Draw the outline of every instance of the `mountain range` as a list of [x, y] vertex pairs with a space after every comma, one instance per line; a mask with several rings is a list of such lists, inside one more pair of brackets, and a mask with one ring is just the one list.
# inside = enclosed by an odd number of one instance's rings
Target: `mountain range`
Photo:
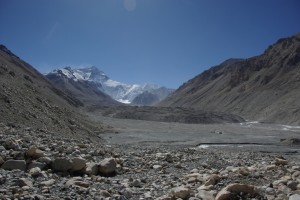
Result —
[[250, 120], [266, 122], [290, 124], [300, 124], [300, 33], [291, 37], [280, 39], [273, 45], [269, 46], [262, 55], [257, 56], [246, 59], [230, 59], [205, 71], [182, 85], [178, 89], [159, 104], [159, 106], [184, 107], [189, 107], [201, 109], [209, 111], [218, 111], [236, 114]]
[[153, 84], [146, 84], [142, 85], [136, 84], [129, 84], [123, 83], [110, 79], [105, 73], [94, 66], [84, 68], [74, 69], [70, 67], [65, 67], [60, 69], [56, 69], [46, 75], [46, 77], [58, 87], [70, 94], [74, 94], [77, 98], [82, 100], [85, 103], [93, 101], [93, 104], [97, 104], [108, 105], [117, 105], [121, 103], [125, 104], [144, 105], [152, 105], [163, 99], [175, 90], [163, 87]]

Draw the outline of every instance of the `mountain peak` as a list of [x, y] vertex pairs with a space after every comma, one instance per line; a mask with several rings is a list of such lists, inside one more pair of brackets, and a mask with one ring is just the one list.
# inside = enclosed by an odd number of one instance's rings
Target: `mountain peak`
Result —
[[72, 68], [68, 66], [61, 69], [57, 69], [50, 73], [55, 76], [55, 74], [63, 74], [69, 79], [71, 79], [76, 82], [79, 81], [87, 81], [95, 84], [102, 85], [98, 89], [110, 96], [117, 101], [122, 102], [131, 103], [134, 98], [139, 95], [147, 91], [153, 93], [158, 96], [160, 100], [164, 98], [174, 90], [168, 89], [155, 84], [149, 84], [147, 83], [142, 85], [136, 84], [129, 84], [123, 83], [110, 79], [105, 73], [95, 66], [92, 66], [80, 68]]

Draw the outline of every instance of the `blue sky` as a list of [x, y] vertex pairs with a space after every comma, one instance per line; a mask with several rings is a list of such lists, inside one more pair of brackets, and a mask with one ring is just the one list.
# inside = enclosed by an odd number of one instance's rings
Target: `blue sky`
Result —
[[300, 31], [300, 0], [294, 0], [137, 0], [18, 0], [0, 0], [0, 43], [4, 44], [17, 55], [38, 69], [42, 73], [48, 72], [55, 68], [62, 67], [66, 65], [80, 67], [94, 65], [102, 70], [113, 79], [128, 83], [155, 83], [169, 87], [176, 88], [209, 67], [216, 65], [229, 58], [245, 58], [261, 54], [271, 44], [275, 42], [280, 38], [293, 35]]

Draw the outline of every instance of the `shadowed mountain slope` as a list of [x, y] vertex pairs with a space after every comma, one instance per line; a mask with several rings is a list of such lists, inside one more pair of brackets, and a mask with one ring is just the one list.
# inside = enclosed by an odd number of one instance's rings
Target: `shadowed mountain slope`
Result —
[[61, 91], [54, 86], [41, 74], [30, 65], [23, 61], [4, 46], [0, 44], [0, 123], [9, 124], [12, 126], [26, 126], [58, 134], [72, 135], [77, 134], [83, 137], [87, 137], [86, 133], [91, 134], [95, 131], [99, 131], [105, 127], [99, 125], [98, 127], [83, 118], [86, 118], [73, 110], [80, 107], [84, 104], [79, 100]]
[[190, 107], [199, 108], [205, 110], [226, 112], [236, 114], [250, 120], [255, 120], [267, 122], [290, 124], [300, 124], [300, 34], [291, 37], [278, 40], [276, 44], [270, 46], [262, 55], [246, 59], [230, 59], [217, 66], [210, 68], [181, 86], [181, 87], [158, 105], [160, 106], [171, 106]]

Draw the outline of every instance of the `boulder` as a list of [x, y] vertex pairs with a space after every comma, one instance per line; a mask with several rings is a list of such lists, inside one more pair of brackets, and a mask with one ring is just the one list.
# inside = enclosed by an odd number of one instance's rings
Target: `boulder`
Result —
[[171, 191], [171, 196], [174, 198], [178, 198], [176, 199], [180, 198], [184, 200], [189, 198], [191, 192], [190, 189], [187, 188], [183, 186], [178, 187], [174, 188]]
[[215, 199], [218, 200], [224, 200], [229, 199], [232, 195], [243, 192], [243, 193], [247, 193], [251, 195], [253, 195], [257, 194], [256, 188], [255, 187], [251, 185], [241, 184], [230, 184], [221, 190], [217, 195]]
[[20, 178], [17, 182], [18, 186], [22, 187], [26, 186], [31, 187], [33, 187], [33, 184], [31, 180], [27, 178]]
[[66, 182], [66, 186], [78, 186], [86, 188], [89, 187], [89, 183], [88, 183], [84, 181], [83, 181], [81, 177], [76, 177], [72, 178]]
[[205, 186], [214, 185], [219, 181], [221, 177], [220, 176], [216, 174], [213, 174], [211, 175], [206, 179]]
[[288, 163], [288, 161], [283, 159], [276, 158], [275, 161], [275, 165], [287, 165]]
[[27, 155], [30, 157], [35, 158], [39, 158], [44, 156], [44, 152], [36, 147], [37, 146], [33, 145], [31, 146], [30, 146], [27, 152]]
[[107, 158], [103, 160], [99, 163], [99, 172], [105, 175], [108, 175], [114, 173], [116, 169], [117, 164], [114, 158]]
[[29, 170], [29, 174], [32, 176], [37, 176], [41, 175], [41, 169], [38, 167], [34, 167], [36, 168], [33, 168]]
[[294, 194], [290, 196], [289, 199], [290, 200], [299, 200], [300, 199], [300, 195], [298, 194]]
[[215, 199], [214, 194], [215, 193], [211, 191], [199, 190], [197, 194], [195, 196], [198, 198], [208, 200], [213, 200]]
[[72, 158], [71, 160], [72, 162], [72, 166], [71, 171], [78, 171], [83, 170], [86, 166], [86, 160], [80, 157], [75, 157], [77, 158]]
[[1, 156], [0, 157], [0, 166], [5, 162]]
[[97, 164], [92, 162], [87, 162], [89, 163], [86, 163], [85, 173], [91, 176], [92, 175], [97, 175], [98, 173], [98, 166]]
[[25, 171], [26, 169], [26, 164], [25, 160], [8, 160], [0, 167], [6, 170], [11, 170], [18, 169], [22, 171]]
[[28, 170], [30, 170], [30, 169], [38, 167], [38, 168], [43, 169], [48, 165], [45, 163], [33, 161], [34, 162], [29, 163], [27, 167]]
[[73, 166], [73, 165], [72, 161], [66, 158], [56, 158], [52, 163], [52, 169], [55, 171], [60, 171], [64, 172], [70, 170]]
[[55, 183], [55, 179], [49, 179], [51, 180], [44, 181], [40, 183], [40, 186], [50, 186], [54, 184]]

